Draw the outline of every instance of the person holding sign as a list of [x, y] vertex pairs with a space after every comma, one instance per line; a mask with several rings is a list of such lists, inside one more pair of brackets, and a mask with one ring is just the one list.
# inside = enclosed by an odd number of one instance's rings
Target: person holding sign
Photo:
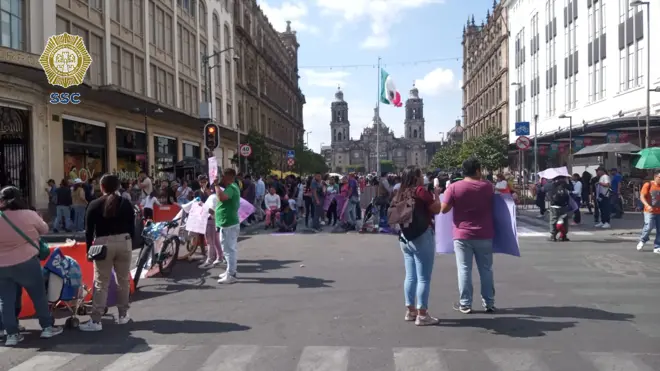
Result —
[[208, 250], [207, 257], [204, 263], [199, 266], [199, 268], [211, 268], [223, 263], [223, 255], [219, 236], [216, 229], [215, 214], [218, 203], [218, 199], [216, 194], [210, 194], [202, 206], [204, 211], [208, 213], [208, 218], [205, 239], [208, 246]]
[[[218, 202], [215, 212], [215, 224], [220, 237], [220, 241], [223, 253], [227, 261], [227, 266], [226, 271], [219, 276], [218, 283], [225, 284], [231, 284], [236, 282], [237, 256], [238, 238], [240, 230], [238, 211], [240, 204], [240, 191], [235, 182], [236, 176], [236, 170], [229, 168], [224, 170], [220, 184], [215, 184], [215, 191]], [[224, 190], [220, 187], [224, 185]]]

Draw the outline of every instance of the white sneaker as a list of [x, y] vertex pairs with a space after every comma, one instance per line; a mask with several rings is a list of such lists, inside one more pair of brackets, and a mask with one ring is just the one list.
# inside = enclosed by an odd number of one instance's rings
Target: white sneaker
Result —
[[40, 336], [40, 338], [44, 339], [48, 339], [61, 334], [63, 333], [63, 328], [61, 327], [52, 326], [42, 330], [42, 332]]
[[115, 322], [118, 325], [123, 325], [128, 323], [132, 320], [127, 312], [124, 316], [118, 316]]
[[653, 252], [657, 254], [660, 254], [660, 248], [654, 248]]
[[102, 324], [99, 322], [95, 322], [91, 320], [90, 321], [80, 324], [79, 329], [84, 332], [95, 332], [102, 331]]
[[637, 251], [642, 251], [645, 244], [645, 243], [640, 241], [637, 245], [636, 247]]
[[212, 266], [214, 267], [220, 265], [224, 263], [224, 260], [220, 259], [216, 259], [218, 260], [213, 261]]
[[202, 269], [211, 268], [213, 265], [213, 263], [209, 261], [205, 261], [205, 262], [199, 265], [198, 268]]
[[602, 223], [597, 223], [593, 226], [596, 228], [602, 228], [604, 224]]
[[220, 277], [220, 278], [217, 282], [220, 284], [232, 284], [237, 282], [237, 278], [235, 276], [229, 275], [224, 275]]
[[8, 335], [5, 341], [5, 346], [15, 346], [17, 345], [24, 340], [24, 336], [20, 333], [16, 334]]
[[602, 224], [601, 228], [606, 229], [612, 228], [611, 227], [609, 223], [605, 223], [603, 224]]

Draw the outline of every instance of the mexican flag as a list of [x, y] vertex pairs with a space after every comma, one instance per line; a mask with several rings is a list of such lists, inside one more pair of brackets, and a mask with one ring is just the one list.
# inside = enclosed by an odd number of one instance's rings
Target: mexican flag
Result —
[[397, 90], [392, 78], [385, 70], [381, 69], [381, 86], [380, 101], [385, 104], [395, 105], [395, 107], [402, 107], [402, 103], [401, 96]]

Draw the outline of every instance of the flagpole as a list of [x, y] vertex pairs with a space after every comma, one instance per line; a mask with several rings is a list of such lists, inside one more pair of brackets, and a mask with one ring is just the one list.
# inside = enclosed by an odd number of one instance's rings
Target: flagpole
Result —
[[381, 173], [380, 168], [380, 153], [379, 132], [379, 128], [380, 114], [379, 109], [380, 105], [381, 81], [381, 57], [378, 57], [377, 79], [378, 83], [377, 102], [376, 113], [375, 117], [376, 123], [376, 164], [377, 176], [380, 176]]

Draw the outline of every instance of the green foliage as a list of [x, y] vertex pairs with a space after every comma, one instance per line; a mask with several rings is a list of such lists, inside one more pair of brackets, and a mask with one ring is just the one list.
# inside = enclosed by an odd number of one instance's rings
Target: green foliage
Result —
[[324, 173], [328, 172], [329, 168], [326, 163], [325, 158], [321, 155], [308, 148], [300, 141], [293, 149], [295, 150], [295, 164], [293, 167], [292, 171], [301, 175], [313, 174], [317, 172]]
[[380, 169], [381, 173], [384, 172], [392, 173], [395, 169], [393, 162], [394, 161], [388, 160], [380, 160]]
[[245, 161], [247, 161], [248, 171], [249, 173], [265, 175], [270, 174], [271, 170], [275, 168], [273, 161], [273, 154], [266, 144], [265, 137], [256, 131], [252, 130], [245, 137], [241, 138], [241, 144], [250, 144], [252, 148], [252, 153], [248, 158], [240, 157], [237, 152], [231, 160], [232, 164], [237, 165], [238, 172], [243, 172], [245, 169]]
[[480, 161], [483, 168], [494, 171], [506, 166], [508, 162], [508, 141], [506, 136], [502, 135], [498, 127], [492, 127], [480, 136], [461, 143], [455, 143], [451, 145], [443, 146], [440, 150], [436, 152], [431, 162], [431, 167], [448, 170], [454, 168], [459, 168], [464, 160], [472, 156], [477, 157]]

